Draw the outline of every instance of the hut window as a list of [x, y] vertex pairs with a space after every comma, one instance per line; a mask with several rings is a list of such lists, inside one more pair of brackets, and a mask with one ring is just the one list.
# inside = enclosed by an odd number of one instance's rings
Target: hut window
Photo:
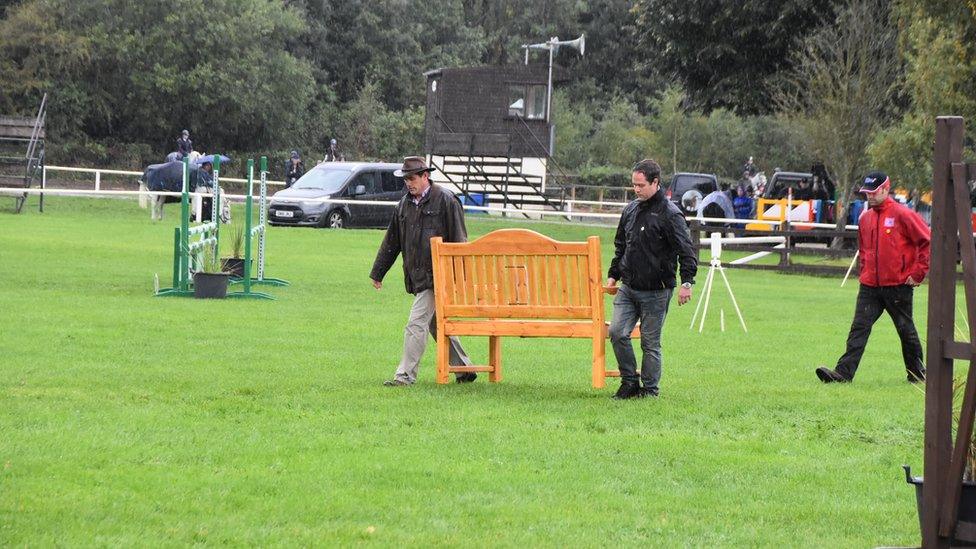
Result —
[[509, 85], [508, 108], [508, 112], [509, 116], [516, 116], [532, 120], [541, 120], [545, 118], [546, 100], [546, 86], [540, 85]]

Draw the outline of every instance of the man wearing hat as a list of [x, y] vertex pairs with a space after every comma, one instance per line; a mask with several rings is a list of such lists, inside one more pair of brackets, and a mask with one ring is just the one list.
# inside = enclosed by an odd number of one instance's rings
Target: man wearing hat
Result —
[[286, 162], [285, 169], [286, 177], [285, 182], [286, 188], [290, 187], [305, 173], [304, 164], [297, 150], [292, 150], [290, 154], [290, 159]]
[[913, 289], [922, 282], [929, 269], [930, 229], [918, 214], [889, 197], [891, 185], [890, 179], [883, 172], [871, 172], [865, 178], [860, 191], [865, 194], [869, 208], [859, 219], [860, 288], [857, 298], [854, 317], [848, 337], [846, 351], [833, 370], [823, 366], [816, 369], [817, 376], [824, 383], [852, 381], [873, 326], [884, 311], [892, 318], [901, 343], [908, 382], [924, 381], [925, 371], [922, 360], [922, 349], [912, 314]]
[[189, 131], [185, 129], [181, 131], [181, 136], [177, 140], [177, 149], [181, 154], [183, 159], [184, 158], [188, 157], [193, 150], [192, 140], [190, 140]]
[[[402, 358], [393, 378], [383, 383], [388, 386], [410, 386], [416, 381], [420, 362], [426, 348], [429, 335], [436, 336], [436, 325], [430, 238], [440, 236], [447, 242], [465, 242], [467, 238], [462, 206], [452, 193], [430, 182], [429, 175], [434, 169], [428, 167], [423, 157], [406, 157], [400, 170], [394, 172], [395, 177], [403, 177], [408, 192], [396, 206], [394, 214], [377, 254], [370, 276], [374, 289], [382, 289], [382, 280], [401, 253], [406, 291], [415, 296], [404, 334], [404, 344]], [[472, 365], [457, 338], [450, 337], [450, 365]], [[462, 383], [474, 381], [477, 377], [476, 372], [457, 374], [456, 381]]]

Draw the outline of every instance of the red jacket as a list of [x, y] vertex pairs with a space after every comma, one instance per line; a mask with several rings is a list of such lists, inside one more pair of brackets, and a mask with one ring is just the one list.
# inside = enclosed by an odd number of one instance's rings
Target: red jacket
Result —
[[930, 248], [930, 229], [917, 213], [896, 202], [889, 197], [877, 207], [868, 209], [860, 218], [859, 225], [860, 283], [872, 287], [904, 285], [910, 275], [917, 284], [921, 282], [927, 274], [929, 266]]

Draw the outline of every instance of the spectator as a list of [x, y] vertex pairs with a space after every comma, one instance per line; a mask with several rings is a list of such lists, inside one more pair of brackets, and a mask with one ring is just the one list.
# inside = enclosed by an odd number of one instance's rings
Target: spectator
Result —
[[181, 133], [181, 137], [176, 140], [177, 146], [177, 151], [182, 155], [181, 158], [185, 158], [190, 155], [193, 150], [193, 145], [190, 139], [190, 135], [188, 130], [184, 129]]
[[344, 155], [340, 149], [335, 138], [330, 139], [330, 145], [327, 151], [323, 162], [328, 162], [345, 161]]
[[805, 201], [813, 199], [813, 192], [810, 186], [810, 182], [806, 177], [800, 180], [798, 187], [794, 191], [793, 196], [794, 200], [800, 200]]
[[756, 176], [757, 171], [756, 167], [753, 161], [753, 157], [751, 155], [743, 166], [743, 172], [747, 173], [750, 178]]
[[290, 159], [285, 162], [285, 172], [286, 176], [285, 181], [286, 188], [291, 187], [305, 172], [304, 164], [297, 150], [291, 150]]
[[740, 184], [736, 189], [736, 196], [733, 200], [733, 208], [737, 219], [752, 219], [753, 200], [749, 196], [746, 186]]
[[921, 284], [928, 271], [930, 254], [930, 230], [918, 214], [897, 203], [889, 197], [891, 181], [883, 172], [872, 172], [867, 175], [860, 190], [866, 195], [869, 208], [858, 220], [859, 230], [860, 285], [845, 351], [833, 370], [823, 365], [814, 372], [823, 383], [852, 381], [864, 351], [873, 326], [885, 311], [890, 315], [901, 342], [901, 348], [908, 381], [913, 383], [925, 380], [922, 348], [912, 315], [914, 288]]

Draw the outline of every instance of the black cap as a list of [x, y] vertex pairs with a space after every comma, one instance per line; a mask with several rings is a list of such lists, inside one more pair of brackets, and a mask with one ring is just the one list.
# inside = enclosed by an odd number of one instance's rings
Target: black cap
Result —
[[878, 171], [873, 171], [866, 175], [858, 192], [872, 193], [876, 192], [887, 185], [890, 185], [890, 181], [888, 177], [884, 172]]

